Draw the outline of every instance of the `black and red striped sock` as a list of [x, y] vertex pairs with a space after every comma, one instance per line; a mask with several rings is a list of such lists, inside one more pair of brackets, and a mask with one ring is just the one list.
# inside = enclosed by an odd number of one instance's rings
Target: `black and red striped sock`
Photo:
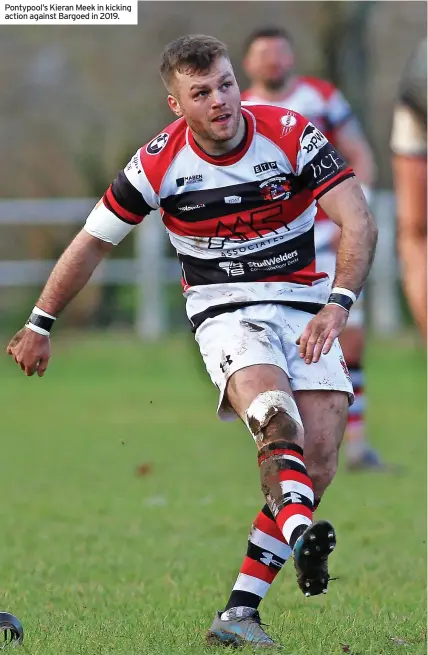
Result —
[[[244, 607], [258, 608], [273, 582], [292, 552], [278, 527], [269, 507], [266, 503], [257, 516], [252, 526], [248, 541], [247, 552], [241, 567], [236, 581], [224, 611], [224, 618], [229, 618], [228, 610]], [[321, 502], [321, 498], [314, 498], [314, 513]]]
[[276, 522], [286, 541], [292, 550], [297, 539], [312, 522], [314, 495], [311, 481], [307, 473], [302, 448], [292, 442], [280, 441], [262, 446], [258, 457], [262, 486], [267, 502]]
[[256, 517], [248, 539], [247, 552], [228, 602], [225, 608], [225, 612], [231, 608], [246, 607], [257, 609], [261, 601], [265, 596], [275, 578], [291, 554], [291, 550], [280, 531], [268, 506], [266, 504]]

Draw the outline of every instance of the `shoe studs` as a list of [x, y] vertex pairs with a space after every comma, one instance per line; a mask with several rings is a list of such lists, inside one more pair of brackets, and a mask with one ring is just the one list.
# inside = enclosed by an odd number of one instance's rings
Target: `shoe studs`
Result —
[[316, 535], [314, 534], [310, 534], [309, 536], [309, 540], [312, 541], [314, 541], [316, 539]]
[[310, 597], [311, 596], [310, 592], [305, 592], [305, 597]]
[[330, 543], [329, 548], [331, 551], [335, 548], [335, 544], [331, 544]]
[[326, 588], [322, 590], [322, 593], [325, 594], [327, 593], [327, 589]]
[[309, 556], [310, 555], [310, 551], [311, 550], [307, 549], [303, 551], [303, 553], [305, 556]]
[[328, 534], [328, 538], [331, 539], [334, 537], [334, 532], [330, 531]]

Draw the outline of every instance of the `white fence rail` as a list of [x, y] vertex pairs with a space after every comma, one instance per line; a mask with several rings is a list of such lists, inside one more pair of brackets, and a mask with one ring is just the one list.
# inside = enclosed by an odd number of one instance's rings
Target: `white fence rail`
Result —
[[[117, 285], [129, 283], [137, 285], [139, 290], [136, 317], [136, 330], [143, 339], [156, 338], [168, 330], [164, 286], [169, 282], [179, 280], [180, 268], [175, 258], [167, 257], [165, 253], [167, 238], [158, 213], [154, 213], [136, 230], [136, 256], [132, 259], [108, 259], [100, 265], [91, 279], [91, 283]], [[401, 318], [397, 288], [397, 265], [395, 253], [395, 206], [393, 193], [389, 190], [380, 190], [375, 193], [373, 208], [379, 227], [379, 241], [377, 254], [369, 282], [369, 306], [372, 328], [381, 333], [390, 333], [400, 328]], [[0, 200], [0, 229], [20, 226], [82, 224], [97, 200], [92, 198], [62, 198], [58, 199], [27, 199]], [[56, 262], [49, 260], [0, 260], [0, 287], [39, 286], [44, 283]]]

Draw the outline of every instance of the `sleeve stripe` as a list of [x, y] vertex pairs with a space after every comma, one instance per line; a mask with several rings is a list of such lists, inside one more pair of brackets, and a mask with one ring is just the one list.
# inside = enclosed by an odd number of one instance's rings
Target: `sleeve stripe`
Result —
[[104, 202], [107, 208], [115, 214], [119, 218], [130, 224], [137, 224], [141, 222], [143, 218], [143, 216], [132, 213], [123, 208], [116, 200], [113, 193], [111, 184], [104, 195]]
[[349, 168], [344, 171], [334, 178], [330, 180], [320, 187], [317, 188], [313, 193], [316, 200], [317, 200], [337, 185], [346, 179], [353, 177], [355, 177], [355, 173]]
[[120, 171], [104, 196], [104, 200], [109, 209], [118, 217], [127, 222], [134, 224], [140, 223], [146, 215], [150, 213], [153, 209], [146, 201], [141, 192], [128, 178], [124, 171]]

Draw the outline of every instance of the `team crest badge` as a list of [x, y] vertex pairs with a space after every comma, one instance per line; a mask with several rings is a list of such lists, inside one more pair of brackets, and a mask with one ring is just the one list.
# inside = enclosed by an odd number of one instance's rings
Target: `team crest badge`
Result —
[[291, 132], [294, 127], [295, 127], [297, 123], [297, 119], [296, 118], [293, 114], [289, 113], [287, 113], [281, 117], [280, 122], [282, 126], [282, 130], [281, 137], [283, 137]]
[[274, 201], [290, 199], [292, 189], [290, 181], [283, 175], [280, 176], [272, 177], [260, 184], [260, 190], [264, 200], [273, 202]]

